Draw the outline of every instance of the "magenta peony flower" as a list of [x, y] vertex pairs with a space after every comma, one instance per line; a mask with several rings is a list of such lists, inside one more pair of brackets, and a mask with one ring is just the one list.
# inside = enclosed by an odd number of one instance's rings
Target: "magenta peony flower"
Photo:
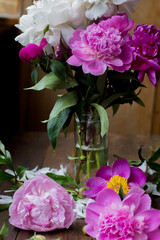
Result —
[[131, 187], [136, 186], [134, 185], [142, 187], [145, 184], [146, 180], [146, 176], [142, 170], [136, 167], [130, 167], [128, 162], [124, 159], [119, 159], [114, 162], [114, 163], [112, 167], [104, 165], [97, 171], [96, 176], [97, 177], [92, 177], [87, 180], [86, 185], [86, 186], [91, 188], [83, 192], [89, 198], [93, 198], [94, 200], [96, 196], [98, 192], [99, 192], [105, 188], [110, 188], [114, 190], [118, 195], [120, 187], [122, 185], [123, 193], [126, 195]]
[[86, 218], [85, 220], [88, 225], [85, 226], [85, 230], [89, 235], [97, 240], [160, 240], [160, 232], [159, 228], [160, 222], [160, 211], [156, 209], [150, 209], [151, 205], [151, 200], [148, 194], [144, 194], [143, 190], [138, 187], [133, 187], [129, 192], [125, 198], [121, 202], [120, 196], [111, 189], [105, 189], [98, 193], [97, 197], [95, 202], [89, 203], [86, 210]]
[[40, 174], [31, 180], [26, 181], [23, 186], [18, 189], [15, 193], [13, 198], [13, 202], [9, 209], [9, 213], [10, 217], [9, 222], [13, 225], [21, 229], [28, 230], [32, 230], [42, 232], [51, 231], [56, 229], [69, 228], [72, 223], [76, 218], [76, 214], [73, 210], [75, 209], [75, 203], [71, 195], [62, 187], [53, 180], [44, 174]]
[[139, 78], [140, 82], [142, 82], [144, 78], [145, 73], [147, 73], [149, 78], [149, 79], [154, 86], [156, 86], [157, 81], [156, 80], [156, 74], [159, 78], [160, 76], [160, 30], [156, 29], [154, 25], [140, 25], [136, 27], [134, 31], [134, 35], [132, 37], [132, 44], [135, 48], [134, 55], [134, 60], [132, 64], [132, 69], [140, 71], [138, 78]]
[[77, 66], [82, 66], [84, 73], [90, 73], [97, 76], [103, 74], [106, 70], [109, 65], [111, 67], [119, 72], [123, 72], [129, 69], [131, 65], [133, 59], [132, 54], [133, 56], [133, 50], [131, 46], [130, 48], [129, 42], [130, 36], [128, 32], [133, 26], [133, 21], [131, 21], [125, 13], [120, 15], [114, 16], [112, 18], [99, 22], [99, 24], [93, 24], [88, 26], [86, 30], [82, 30], [78, 29], [73, 33], [73, 37], [70, 39], [69, 44], [72, 50], [72, 55], [67, 61], [70, 65]]
[[20, 50], [19, 55], [19, 56], [21, 60], [22, 61], [26, 63], [36, 63], [34, 62], [38, 63], [42, 57], [43, 47], [43, 45], [38, 46], [35, 44], [28, 44], [28, 45]]

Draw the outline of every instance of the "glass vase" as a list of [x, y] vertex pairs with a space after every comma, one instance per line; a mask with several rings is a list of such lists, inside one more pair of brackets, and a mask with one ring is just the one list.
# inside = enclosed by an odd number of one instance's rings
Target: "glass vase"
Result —
[[92, 113], [88, 113], [86, 114], [82, 114], [82, 118], [80, 120], [77, 115], [75, 115], [74, 126], [74, 133], [75, 155], [74, 157], [75, 161], [75, 179], [77, 183], [78, 184], [82, 187], [85, 186], [87, 179], [95, 175], [98, 169], [103, 165], [107, 165], [108, 157], [108, 136], [107, 132], [102, 138], [101, 134], [101, 125], [100, 121], [99, 116], [96, 115]]

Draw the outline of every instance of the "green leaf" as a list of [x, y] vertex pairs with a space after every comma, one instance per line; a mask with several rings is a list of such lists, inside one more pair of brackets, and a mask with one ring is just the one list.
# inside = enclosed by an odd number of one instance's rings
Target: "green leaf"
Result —
[[99, 114], [101, 123], [101, 136], [103, 137], [106, 133], [108, 131], [109, 121], [107, 113], [105, 109], [101, 106], [96, 103], [93, 103], [90, 105], [94, 106]]
[[152, 156], [148, 159], [149, 162], [153, 162], [159, 159], [157, 158], [160, 158], [160, 148], [154, 152]]
[[136, 166], [137, 167], [141, 165], [143, 163], [139, 160], [126, 160], [128, 161], [130, 166]]
[[34, 67], [31, 74], [31, 78], [34, 84], [37, 84], [38, 75], [38, 71], [37, 66], [34, 66]]
[[58, 60], [53, 60], [53, 61], [50, 65], [50, 67], [53, 73], [61, 80], [65, 82], [66, 76], [65, 68], [63, 64]]
[[19, 175], [20, 180], [24, 175], [24, 174], [27, 169], [27, 168], [21, 166], [17, 166], [16, 171], [18, 177]]
[[1, 155], [0, 158], [0, 164], [8, 165], [8, 159], [5, 158], [5, 157]]
[[71, 176], [68, 174], [64, 175], [66, 176], [61, 175], [57, 175], [53, 173], [46, 173], [46, 175], [54, 180], [59, 184], [63, 186], [64, 185], [73, 185], [77, 187], [78, 187], [78, 186], [72, 177], [73, 176]]
[[0, 203], [0, 211], [5, 210], [7, 210], [9, 208], [10, 204], [6, 204], [2, 205]]
[[56, 102], [50, 114], [49, 119], [49, 120], [42, 121], [44, 122], [44, 123], [49, 121], [53, 118], [54, 118], [63, 110], [72, 106], [76, 105], [76, 104], [78, 100], [78, 95], [76, 91], [73, 91], [69, 92], [61, 96]]
[[123, 189], [122, 185], [120, 185], [119, 194], [119, 195], [122, 201], [124, 199], [125, 195], [123, 191]]
[[47, 125], [47, 129], [49, 138], [51, 143], [54, 150], [56, 149], [57, 142], [57, 138], [59, 134], [59, 133], [67, 119], [69, 115], [71, 110], [69, 109], [71, 108], [67, 108], [63, 110], [58, 114], [58, 115], [50, 120]]
[[137, 96], [135, 96], [133, 100], [140, 105], [144, 107], [145, 107], [145, 105], [141, 99]]
[[7, 180], [13, 179], [14, 177], [14, 176], [2, 170], [0, 170], [0, 182]]
[[0, 231], [0, 236], [2, 240], [3, 238], [4, 237], [8, 236], [8, 233], [9, 229], [6, 223], [4, 223]]
[[102, 102], [101, 105], [103, 107], [106, 109], [108, 107], [116, 100], [122, 96], [127, 95], [127, 93], [125, 92], [119, 92], [121, 93], [117, 93], [113, 94]]
[[118, 110], [120, 105], [121, 104], [114, 104], [113, 106], [112, 104], [113, 116], [114, 116]]
[[140, 160], [143, 162], [146, 160], [142, 157], [142, 148], [140, 147], [138, 151], [138, 155]]
[[149, 161], [148, 165], [150, 168], [158, 172], [160, 172], [160, 164], [156, 163], [150, 163]]
[[157, 191], [160, 192], [160, 181], [157, 185]]
[[50, 89], [56, 91], [54, 90], [61, 89], [67, 89], [72, 88], [78, 85], [76, 82], [72, 81], [66, 82], [60, 79], [52, 72], [50, 72], [50, 73], [43, 77], [36, 85], [26, 89], [27, 90], [34, 90], [39, 91], [45, 89], [45, 88]]
[[4, 144], [0, 141], [0, 150], [5, 156], [5, 148]]
[[75, 186], [78, 187], [77, 183], [76, 183], [71, 175], [67, 174], [65, 174], [65, 176], [68, 181], [69, 185], [70, 185], [70, 184]]
[[70, 160], [77, 160], [81, 158], [79, 157], [74, 157], [67, 155], [67, 158]]

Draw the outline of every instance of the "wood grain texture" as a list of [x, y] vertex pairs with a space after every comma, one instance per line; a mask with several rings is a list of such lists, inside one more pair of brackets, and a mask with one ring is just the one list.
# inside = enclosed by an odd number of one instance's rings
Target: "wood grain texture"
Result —
[[[59, 168], [61, 164], [68, 167], [68, 172], [73, 173], [73, 162], [67, 159], [67, 154], [70, 155], [72, 154], [73, 140], [73, 134], [69, 133], [66, 140], [62, 134], [60, 134], [56, 151], [54, 153], [51, 146], [46, 133], [42, 132], [26, 132], [13, 137], [7, 145], [7, 149], [11, 152], [12, 158], [15, 166], [18, 165], [22, 165], [27, 168], [32, 169], [38, 164], [39, 168], [44, 167]], [[154, 136], [142, 135], [138, 135], [122, 136], [114, 134], [109, 134], [109, 154], [110, 166], [115, 159], [114, 154], [121, 156], [127, 159], [134, 160], [139, 159], [137, 154], [139, 147], [143, 145], [143, 150], [142, 152], [144, 157], [148, 157], [149, 151], [149, 146], [152, 145], [155, 149], [160, 139], [160, 135]], [[63, 240], [91, 240], [90, 237], [83, 234], [82, 229], [85, 224], [84, 219], [77, 219], [69, 229], [61, 230], [53, 231], [55, 232], [40, 233], [45, 236], [47, 240], [54, 240], [59, 237]], [[25, 231], [17, 229], [10, 225], [9, 228], [9, 235], [4, 240], [23, 240], [31, 237], [35, 233], [32, 231]], [[0, 228], [4, 221], [8, 219], [8, 211], [2, 211], [0, 214]], [[0, 194], [6, 189], [8, 189], [8, 184], [2, 183], [0, 190]], [[159, 205], [159, 199], [155, 199], [155, 206]]]

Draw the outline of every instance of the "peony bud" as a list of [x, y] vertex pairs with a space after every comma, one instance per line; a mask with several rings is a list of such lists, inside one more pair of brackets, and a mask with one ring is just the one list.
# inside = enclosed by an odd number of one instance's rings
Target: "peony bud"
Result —
[[37, 64], [36, 63], [40, 62], [40, 61], [42, 57], [43, 47], [42, 45], [38, 46], [35, 44], [28, 44], [28, 45], [20, 50], [19, 55], [19, 56], [21, 60], [22, 61], [26, 63], [33, 63]]

